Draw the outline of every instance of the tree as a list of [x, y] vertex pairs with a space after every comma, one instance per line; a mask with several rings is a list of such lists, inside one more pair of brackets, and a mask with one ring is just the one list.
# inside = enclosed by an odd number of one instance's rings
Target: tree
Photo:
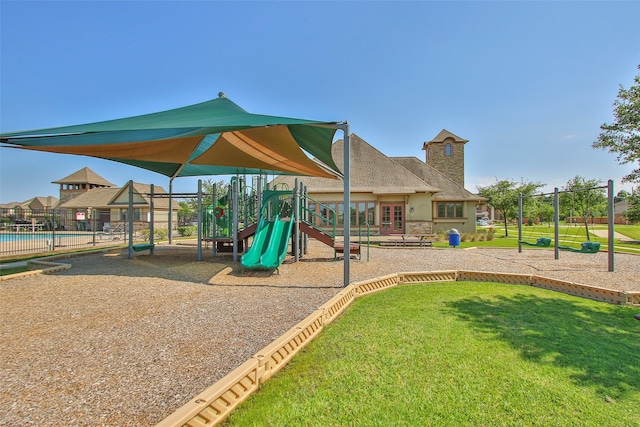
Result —
[[179, 208], [178, 213], [178, 224], [183, 225], [189, 221], [191, 221], [192, 217], [195, 216], [195, 209], [191, 205], [191, 204], [184, 201], [178, 201]]
[[542, 198], [537, 201], [534, 211], [533, 211], [540, 221], [546, 222], [549, 228], [554, 219], [555, 210], [552, 196], [541, 196]]
[[[615, 120], [612, 124], [606, 124], [601, 125], [601, 132], [597, 141], [591, 145], [595, 148], [607, 149], [613, 153], [617, 153], [617, 159], [620, 164], [624, 164], [637, 162], [639, 166], [623, 178], [623, 181], [632, 182], [640, 182], [640, 72], [634, 79], [635, 83], [627, 90], [620, 86], [618, 93], [618, 97], [613, 104]], [[638, 68], [640, 71], [640, 64]]]
[[[229, 183], [222, 180], [215, 182], [213, 179], [209, 178], [202, 182], [202, 193], [203, 191], [202, 205], [203, 209], [208, 206], [212, 206], [214, 198], [212, 192], [213, 194], [213, 185], [216, 185], [216, 195], [215, 200], [220, 200], [227, 195]], [[180, 208], [178, 212], [179, 218], [183, 219], [183, 223], [188, 222], [195, 221], [197, 214], [198, 202], [197, 197], [193, 197], [179, 203]]]
[[627, 200], [630, 195], [630, 193], [625, 190], [620, 190], [614, 198], [614, 202], [616, 203], [622, 201]]
[[535, 182], [524, 182], [518, 183], [506, 180], [500, 180], [495, 184], [483, 187], [477, 187], [479, 195], [487, 199], [487, 204], [499, 210], [503, 214], [505, 229], [505, 236], [508, 236], [508, 229], [507, 227], [509, 220], [517, 218], [518, 214], [518, 196], [521, 192], [524, 197], [528, 199], [540, 188], [546, 184]]
[[572, 180], [568, 181], [566, 185], [563, 189], [566, 192], [561, 195], [560, 204], [566, 207], [570, 205], [571, 211], [571, 217], [578, 216], [581, 218], [585, 226], [586, 239], [590, 242], [590, 235], [588, 227], [588, 223], [589, 219], [601, 213], [606, 211], [607, 200], [604, 188], [594, 188], [601, 187], [601, 181], [593, 179], [588, 180], [580, 176], [576, 176]]
[[630, 195], [626, 198], [627, 204], [627, 208], [623, 216], [629, 221], [633, 223], [640, 222], [640, 188], [638, 188]]
[[[203, 198], [202, 206], [214, 205], [213, 201], [214, 199], [213, 194], [213, 189], [214, 183], [216, 186], [216, 193], [215, 200], [218, 201], [228, 195], [229, 187], [229, 182], [222, 180], [216, 182], [210, 178], [203, 181], [203, 192], [207, 194]], [[226, 202], [221, 204], [228, 204]]]

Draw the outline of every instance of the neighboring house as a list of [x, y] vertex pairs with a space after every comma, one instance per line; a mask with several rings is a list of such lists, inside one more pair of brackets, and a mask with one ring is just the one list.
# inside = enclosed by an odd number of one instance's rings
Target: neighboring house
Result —
[[13, 202], [2, 204], [0, 204], [0, 209], [30, 210], [28, 209], [35, 211], [56, 208], [59, 203], [58, 198], [51, 196], [44, 197], [38, 196], [31, 199], [21, 202]]
[[[76, 211], [76, 229], [85, 230], [90, 230], [94, 229], [100, 231], [117, 230], [124, 231], [126, 225], [129, 200], [129, 184], [121, 188], [109, 187], [95, 187], [82, 192], [73, 198], [60, 205], [61, 208]], [[133, 183], [134, 202], [133, 207], [133, 213], [134, 229], [148, 228], [150, 220], [150, 184]], [[153, 202], [154, 214], [154, 229], [168, 229], [169, 199], [166, 192], [162, 187], [154, 186], [154, 198]], [[177, 211], [179, 207], [178, 203], [174, 200], [173, 207], [172, 223], [177, 225]]]
[[[424, 143], [423, 148], [426, 152], [427, 162], [423, 162], [415, 157], [388, 157], [355, 134], [350, 137], [351, 161], [351, 222], [356, 234], [359, 227], [368, 225], [372, 234], [428, 234], [439, 231], [447, 231], [454, 227], [461, 232], [476, 232], [476, 205], [484, 199], [464, 189], [464, 144], [468, 142], [443, 129], [434, 140]], [[324, 178], [300, 177], [300, 181], [306, 186], [309, 197], [316, 201], [309, 206], [319, 216], [325, 213], [327, 206], [337, 213], [337, 227], [344, 226], [343, 181]], [[332, 156], [339, 167], [343, 168], [343, 140], [337, 140], [332, 147]], [[295, 177], [280, 176], [273, 180], [272, 185], [285, 184], [293, 189]]]
[[628, 209], [629, 205], [627, 200], [622, 200], [614, 203], [614, 220], [615, 224], [623, 224], [627, 225], [632, 224], [625, 218], [625, 214]]
[[54, 184], [60, 184], [60, 203], [62, 204], [84, 193], [96, 188], [112, 188], [116, 186], [103, 178], [87, 167], [85, 167], [66, 177], [56, 181], [53, 181]]
[[3, 221], [29, 221], [35, 223], [40, 223], [46, 221], [48, 211], [57, 207], [59, 203], [58, 198], [52, 196], [42, 197], [38, 196], [23, 202], [12, 202], [4, 204], [0, 204], [0, 209]]
[[[128, 184], [120, 188], [109, 182], [90, 169], [86, 167], [64, 178], [53, 182], [60, 185], [60, 201], [55, 197], [36, 197], [23, 202], [14, 202], [0, 205], [2, 217], [11, 221], [29, 221], [39, 224], [51, 224], [51, 210], [56, 209], [55, 227], [68, 230], [117, 230], [124, 231], [129, 201]], [[133, 221], [135, 230], [148, 228], [150, 220], [150, 184], [133, 183], [134, 197]], [[154, 213], [154, 229], [168, 229], [169, 198], [167, 192], [161, 187], [155, 186], [153, 203]], [[174, 200], [172, 208], [172, 224], [176, 226], [179, 204]]]
[[29, 202], [28, 207], [31, 211], [35, 212], [54, 209], [59, 205], [59, 199], [53, 196], [48, 196], [46, 197], [35, 197]]

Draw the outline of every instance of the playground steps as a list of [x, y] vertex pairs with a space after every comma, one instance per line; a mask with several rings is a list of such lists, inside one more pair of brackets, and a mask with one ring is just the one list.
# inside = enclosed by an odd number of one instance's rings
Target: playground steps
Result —
[[[336, 242], [335, 238], [317, 229], [302, 221], [301, 220], [299, 227], [300, 231], [317, 240], [333, 248], [336, 253], [345, 253], [345, 247], [344, 242]], [[349, 248], [350, 254], [355, 254], [360, 255], [360, 244], [356, 243], [351, 243]]]
[[334, 247], [335, 239], [331, 236], [313, 227], [302, 221], [299, 224], [300, 231], [317, 240], [329, 246]]
[[[345, 251], [345, 247], [344, 242], [338, 242], [333, 245], [333, 247], [336, 253], [344, 253]], [[355, 254], [360, 255], [360, 244], [356, 243], [350, 243], [350, 254]]]
[[253, 223], [238, 232], [238, 240], [245, 240], [254, 235], [255, 235], [257, 228], [258, 223]]

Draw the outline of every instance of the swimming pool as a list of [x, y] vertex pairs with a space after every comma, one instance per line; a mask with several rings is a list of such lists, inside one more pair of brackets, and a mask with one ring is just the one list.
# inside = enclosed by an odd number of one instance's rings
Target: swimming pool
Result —
[[19, 255], [31, 253], [53, 252], [59, 248], [63, 248], [67, 249], [76, 247], [79, 248], [115, 243], [115, 240], [125, 240], [126, 236], [122, 234], [114, 234], [99, 232], [80, 232], [58, 231], [54, 232], [48, 231], [34, 232], [0, 232], [0, 256], [4, 256]]
[[10, 232], [6, 233], [0, 233], [0, 242], [5, 243], [40, 240], [51, 240], [55, 236], [55, 240], [73, 238], [75, 237], [80, 238], [88, 236], [92, 237], [95, 233], [69, 233], [37, 232], [23, 232], [19, 233]]

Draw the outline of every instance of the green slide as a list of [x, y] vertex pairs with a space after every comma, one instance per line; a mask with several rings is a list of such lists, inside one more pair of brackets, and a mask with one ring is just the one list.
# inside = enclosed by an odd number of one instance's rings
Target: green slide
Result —
[[293, 218], [287, 218], [287, 220], [276, 219], [275, 221], [262, 221], [259, 228], [254, 237], [253, 243], [248, 251], [241, 257], [241, 263], [244, 268], [277, 269], [285, 259], [287, 251], [289, 238], [290, 238], [293, 224]]

